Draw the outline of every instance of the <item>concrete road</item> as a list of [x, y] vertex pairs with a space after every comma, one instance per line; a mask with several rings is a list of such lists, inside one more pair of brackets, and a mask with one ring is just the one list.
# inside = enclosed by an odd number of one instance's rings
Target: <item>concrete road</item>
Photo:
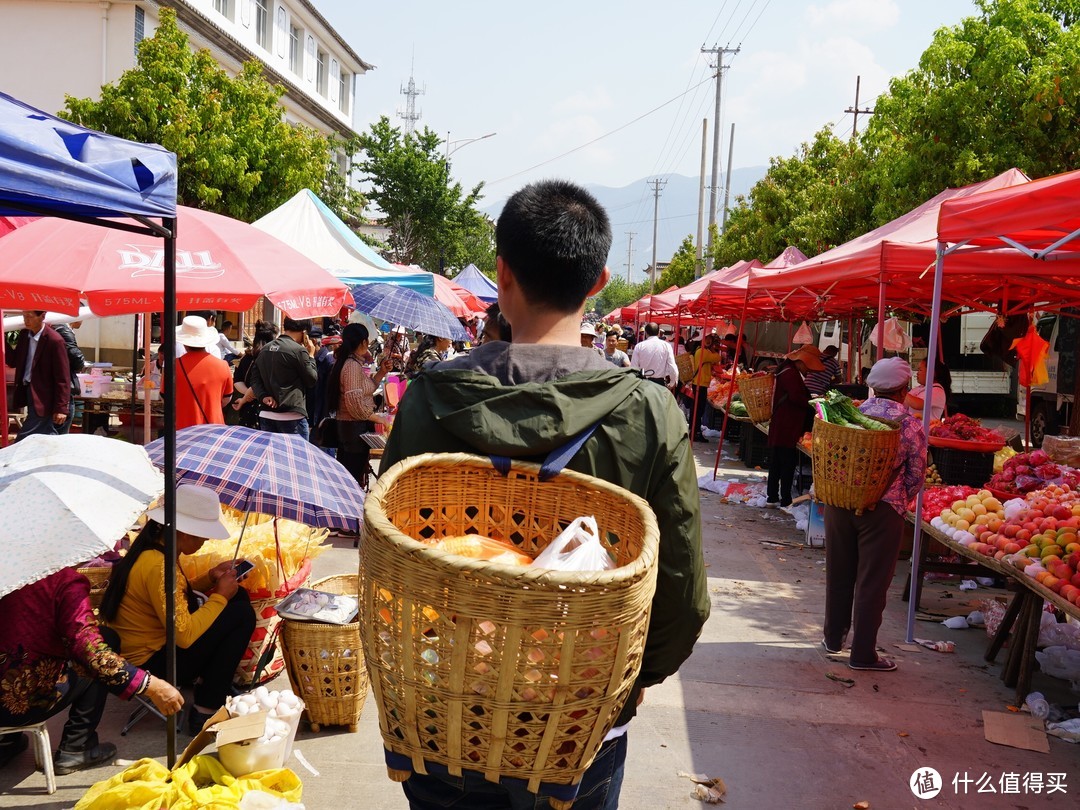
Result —
[[[859, 673], [848, 670], [844, 657], [828, 656], [820, 646], [824, 575], [823, 550], [803, 547], [790, 517], [782, 512], [725, 504], [714, 494], [702, 492], [704, 542], [713, 614], [695, 651], [678, 676], [651, 690], [631, 730], [622, 808], [700, 808], [682, 771], [724, 779], [728, 808], [842, 810], [865, 800], [873, 810], [900, 808], [1076, 808], [1080, 794], [1080, 749], [1050, 737], [1049, 755], [995, 745], [984, 740], [982, 711], [1004, 711], [1015, 699], [999, 680], [1000, 666], [982, 660], [987, 638], [983, 630], [950, 631], [935, 622], [920, 621], [916, 636], [956, 641], [956, 654], [899, 651], [894, 645], [903, 641], [907, 606], [900, 599], [907, 571], [901, 562], [878, 642], [900, 667], [892, 673]], [[308, 808], [358, 808], [388, 810], [408, 807], [398, 786], [385, 777], [375, 706], [369, 701], [356, 734], [329, 727], [316, 734], [302, 727], [296, 747], [320, 774], [313, 776], [294, 758], [289, 764], [304, 780], [304, 801]], [[117, 765], [58, 778], [59, 792], [48, 797], [29, 751], [0, 772], [0, 807], [72, 807], [88, 786], [121, 770]], [[100, 732], [103, 739], [115, 741], [124, 760], [164, 755], [163, 724], [146, 718], [127, 737], [118, 736], [130, 706], [110, 698]], [[349, 540], [332, 537], [334, 547], [315, 562], [314, 577], [356, 570], [357, 555]], [[966, 613], [963, 603], [983, 594], [960, 592], [956, 582], [927, 585], [923, 606]], [[945, 786], [934, 799], [919, 799], [908, 786], [914, 774], [930, 767], [940, 773]], [[1078, 701], [1065, 683], [1037, 673], [1035, 686], [1062, 703]], [[712, 469], [715, 443], [694, 445], [703, 471]], [[721, 474], [762, 475], [726, 462]], [[55, 746], [64, 718], [49, 724]], [[1065, 792], [1048, 793], [1050, 781], [1064, 782]], [[854, 681], [852, 687], [828, 678], [830, 673]]]

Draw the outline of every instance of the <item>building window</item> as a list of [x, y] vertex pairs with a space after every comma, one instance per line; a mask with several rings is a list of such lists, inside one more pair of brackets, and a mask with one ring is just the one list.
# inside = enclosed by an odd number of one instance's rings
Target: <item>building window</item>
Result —
[[255, 0], [255, 29], [256, 43], [265, 50], [270, 50], [271, 40], [270, 17], [268, 10], [268, 0]]
[[290, 68], [294, 74], [298, 77], [302, 75], [301, 68], [302, 68], [301, 33], [300, 29], [295, 26], [290, 26], [289, 47], [289, 60]]
[[304, 66], [304, 77], [306, 81], [311, 82], [314, 78], [316, 49], [316, 45], [314, 37], [309, 35], [306, 41], [306, 56]]
[[278, 6], [276, 11], [275, 20], [275, 42], [277, 46], [277, 57], [284, 58], [286, 54], [285, 50], [287, 46], [288, 21], [287, 12], [283, 6]]
[[213, 7], [219, 14], [227, 19], [232, 20], [232, 4], [231, 0], [213, 0]]
[[350, 106], [349, 101], [349, 85], [350, 74], [342, 69], [339, 78], [338, 100], [339, 108], [343, 113], [348, 114]]
[[145, 15], [143, 7], [135, 6], [134, 33], [134, 48], [136, 59], [138, 56], [138, 48], [139, 44], [145, 37]]
[[338, 60], [331, 58], [330, 63], [329, 91], [328, 98], [333, 104], [337, 104], [339, 100], [340, 78], [340, 69]]
[[316, 61], [316, 88], [317, 92], [325, 97], [327, 93], [328, 80], [326, 63], [328, 55], [325, 51], [318, 50]]

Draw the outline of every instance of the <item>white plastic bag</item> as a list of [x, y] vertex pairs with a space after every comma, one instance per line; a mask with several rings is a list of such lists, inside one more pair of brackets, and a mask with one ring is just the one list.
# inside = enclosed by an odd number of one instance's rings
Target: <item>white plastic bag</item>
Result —
[[536, 567], [562, 571], [590, 572], [608, 570], [618, 567], [601, 542], [595, 516], [585, 516], [576, 519], [553, 541], [537, 556], [530, 567]]

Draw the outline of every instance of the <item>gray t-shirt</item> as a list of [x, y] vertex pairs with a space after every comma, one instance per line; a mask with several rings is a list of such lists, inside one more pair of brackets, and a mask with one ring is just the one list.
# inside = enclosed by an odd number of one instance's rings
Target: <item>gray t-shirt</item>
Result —
[[616, 348], [611, 355], [605, 353], [604, 356], [607, 361], [618, 367], [630, 367], [630, 360], [628, 355], [624, 352]]

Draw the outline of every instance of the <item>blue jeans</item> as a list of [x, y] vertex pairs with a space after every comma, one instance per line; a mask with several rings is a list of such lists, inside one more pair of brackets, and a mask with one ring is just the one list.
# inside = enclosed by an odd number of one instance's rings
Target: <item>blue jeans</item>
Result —
[[26, 437], [34, 434], [51, 435], [56, 435], [60, 432], [57, 425], [52, 420], [52, 415], [40, 415], [35, 411], [32, 399], [28, 389], [27, 394], [27, 415], [15, 441], [20, 441]]
[[268, 432], [299, 435], [306, 441], [308, 440], [310, 431], [308, 421], [306, 417], [290, 420], [280, 420], [266, 419], [260, 415], [259, 420], [261, 430]]
[[[412, 810], [433, 810], [452, 807], [461, 810], [546, 810], [550, 805], [545, 795], [528, 792], [525, 781], [513, 780], [497, 784], [486, 780], [480, 772], [466, 771], [460, 777], [433, 774], [425, 775], [415, 773], [402, 784]], [[627, 748], [627, 735], [625, 734], [602, 745], [594, 761], [583, 776], [572, 810], [617, 810], [623, 777]]]

